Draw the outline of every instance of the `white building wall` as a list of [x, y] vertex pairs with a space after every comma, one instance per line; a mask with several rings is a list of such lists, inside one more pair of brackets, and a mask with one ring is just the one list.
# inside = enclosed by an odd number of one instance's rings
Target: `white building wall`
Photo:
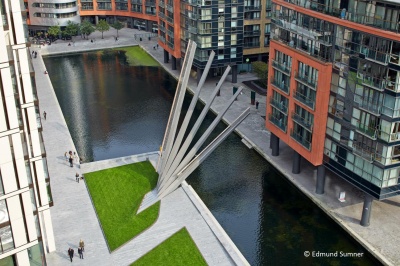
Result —
[[[0, 18], [0, 104], [3, 104], [0, 108], [0, 175], [3, 191], [0, 190], [0, 196], [6, 201], [0, 206], [8, 215], [10, 226], [8, 230], [12, 231], [12, 245], [8, 251], [0, 251], [0, 259], [13, 255], [17, 265], [29, 265], [30, 261], [28, 253], [28, 248], [45, 243], [50, 252], [55, 250], [55, 243], [51, 218], [49, 196], [46, 178], [49, 178], [43, 162], [44, 151], [38, 119], [40, 118], [36, 111], [37, 103], [31, 76], [33, 70], [29, 61], [30, 57], [26, 43], [26, 27], [23, 16], [23, 0], [4, 0], [6, 13], [0, 15], [7, 18], [7, 27], [3, 27], [3, 20]], [[39, 232], [45, 232], [41, 236], [44, 240], [38, 243]]]

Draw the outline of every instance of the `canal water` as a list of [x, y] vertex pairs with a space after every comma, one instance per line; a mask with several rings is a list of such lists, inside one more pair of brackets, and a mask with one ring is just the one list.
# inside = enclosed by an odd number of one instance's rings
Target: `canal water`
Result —
[[[266, 161], [257, 153], [246, 148], [237, 135], [231, 134], [187, 180], [193, 187], [251, 265], [380, 265], [375, 259], [322, 211], [292, 185]], [[176, 84], [176, 80], [160, 67], [129, 66], [123, 53], [113, 52], [91, 52], [87, 53], [57, 57], [48, 57], [44, 60], [59, 102], [78, 152], [87, 161], [95, 161], [158, 150], [161, 144], [172, 102]], [[338, 256], [330, 258], [305, 256], [306, 251], [330, 253]], [[363, 252], [362, 258], [340, 257], [340, 251], [347, 253]], [[204, 131], [214, 118], [213, 114], [209, 113], [200, 131]], [[214, 137], [226, 127], [221, 122], [214, 132]], [[196, 116], [201, 112], [202, 104], [196, 107]], [[189, 105], [190, 95], [184, 102], [184, 109]]]

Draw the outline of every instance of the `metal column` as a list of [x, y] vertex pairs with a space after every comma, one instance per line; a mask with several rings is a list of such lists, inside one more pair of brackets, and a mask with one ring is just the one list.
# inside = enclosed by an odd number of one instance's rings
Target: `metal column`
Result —
[[324, 194], [325, 178], [325, 169], [324, 165], [319, 165], [317, 168], [317, 177], [316, 190], [316, 194]]
[[293, 157], [293, 161], [292, 172], [294, 174], [299, 174], [300, 172], [300, 168], [301, 156], [298, 152], [294, 151]]
[[360, 223], [361, 226], [368, 227], [370, 224], [370, 218], [372, 209], [372, 205], [373, 197], [366, 193], [365, 196], [363, 207], [362, 216]]
[[271, 142], [272, 156], [279, 156], [279, 138], [275, 135], [272, 133], [271, 134]]

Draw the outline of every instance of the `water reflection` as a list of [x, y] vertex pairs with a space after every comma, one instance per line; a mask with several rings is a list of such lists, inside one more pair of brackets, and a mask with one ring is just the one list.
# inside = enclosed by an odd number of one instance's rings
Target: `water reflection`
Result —
[[120, 59], [123, 54], [93, 53], [81, 54], [64, 57], [45, 58], [45, 63], [55, 89], [56, 94], [75, 144], [82, 158], [87, 161], [100, 160], [158, 150], [165, 128], [172, 102], [171, 88], [175, 88], [175, 81], [164, 71], [158, 67], [129, 67], [125, 61]]
[[[249, 262], [254, 265], [379, 265], [367, 252], [336, 224], [254, 151], [247, 149], [236, 135], [232, 133], [187, 180], [191, 184]], [[132, 67], [128, 66], [122, 53], [110, 53], [102, 54], [98, 52], [64, 57], [47, 58], [45, 62], [66, 120], [79, 153], [89, 160], [98, 160], [157, 150], [161, 144], [173, 98], [176, 81], [159, 67]], [[303, 254], [305, 250], [327, 252], [341, 251], [350, 252], [364, 252], [364, 257], [360, 258], [332, 259], [306, 258]], [[210, 113], [206, 117], [204, 126], [199, 129], [200, 133], [205, 131], [215, 116]], [[224, 129], [224, 125], [220, 122], [210, 140]], [[191, 124], [201, 111], [203, 106], [197, 105]], [[80, 85], [68, 86], [71, 78]], [[189, 96], [184, 103], [184, 109], [189, 105]]]

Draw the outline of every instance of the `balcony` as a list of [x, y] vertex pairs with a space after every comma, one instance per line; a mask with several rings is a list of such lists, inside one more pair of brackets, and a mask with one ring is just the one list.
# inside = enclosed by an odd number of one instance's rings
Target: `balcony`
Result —
[[262, 9], [262, 5], [251, 5], [247, 6], [244, 6], [245, 10], [245, 12], [254, 11], [260, 11]]
[[277, 100], [271, 97], [270, 100], [270, 104], [274, 107], [280, 111], [285, 114], [287, 114], [287, 105], [284, 104], [284, 101], [280, 101], [280, 102]]
[[286, 133], [287, 127], [287, 122], [285, 122], [283, 118], [278, 118], [272, 114], [269, 114], [269, 121], [280, 129], [284, 132]]
[[297, 100], [303, 104], [314, 110], [315, 106], [315, 99], [311, 98], [310, 98], [304, 95], [298, 90], [296, 90], [294, 97]]
[[167, 35], [169, 35], [172, 39], [174, 36], [174, 32], [170, 30], [167, 30]]
[[173, 6], [172, 6], [168, 4], [167, 3], [166, 8], [169, 12], [174, 13]]
[[[354, 10], [350, 9], [343, 13], [339, 6], [335, 7], [329, 5], [321, 4], [314, 2], [307, 1], [291, 0], [286, 0], [284, 1], [289, 2], [298, 6], [317, 11], [321, 13], [348, 20], [353, 22], [362, 24], [373, 27], [395, 32], [399, 32], [399, 28], [396, 21], [387, 20], [381, 19], [385, 16], [380, 16], [375, 13], [358, 13]], [[375, 10], [376, 8], [375, 4], [372, 3], [371, 10]]]
[[260, 30], [253, 30], [255, 31], [251, 30], [245, 30], [244, 32], [244, 36], [260, 36]]
[[314, 77], [308, 76], [303, 73], [296, 72], [295, 75], [295, 79], [300, 82], [310, 87], [315, 90], [317, 82]]
[[374, 160], [375, 156], [374, 152], [370, 150], [367, 148], [363, 148], [361, 145], [361, 143], [354, 143], [352, 144], [353, 152], [354, 154], [372, 163]]
[[289, 87], [286, 85], [285, 85], [284, 81], [280, 81], [273, 79], [271, 83], [272, 83], [272, 85], [282, 91], [286, 94], [289, 94]]
[[173, 24], [174, 19], [168, 16], [166, 18], [167, 22], [170, 22], [168, 23]]
[[156, 5], [156, 1], [154, 0], [148, 0], [145, 2], [145, 6], [151, 7], [155, 7]]
[[165, 19], [165, 14], [162, 12], [160, 10], [158, 14], [160, 18]]
[[306, 129], [311, 132], [313, 131], [313, 121], [311, 121], [307, 120], [300, 115], [295, 112], [292, 112], [292, 116], [291, 116], [294, 121]]
[[198, 33], [198, 29], [197, 28], [192, 26], [188, 26], [188, 30], [190, 33], [197, 34]]
[[258, 48], [260, 47], [260, 43], [259, 41], [257, 42], [244, 42], [243, 48], [247, 49], [252, 48]]
[[195, 20], [199, 18], [199, 16], [193, 12], [186, 10], [182, 11], [184, 10], [181, 10], [181, 14], [183, 14], [187, 17], [191, 19], [194, 19]]
[[272, 66], [276, 69], [283, 72], [289, 76], [290, 76], [291, 68], [291, 66], [288, 66], [286, 63], [286, 62], [281, 63], [277, 61], [273, 60], [272, 62]]
[[386, 84], [384, 83], [382, 79], [365, 75], [361, 73], [358, 73], [358, 78], [362, 85], [367, 86], [374, 89], [381, 91], [383, 91], [385, 87]]
[[369, 47], [362, 46], [360, 49], [361, 49], [360, 53], [364, 55], [367, 60], [381, 64], [385, 66], [388, 64], [389, 56], [388, 54], [384, 52], [379, 52], [375, 50], [367, 48]]
[[367, 97], [365, 98], [363, 98], [357, 95], [354, 96], [354, 100], [357, 104], [358, 102], [359, 107], [364, 110], [372, 113], [378, 116], [381, 114], [381, 110], [382, 104], [378, 103], [372, 99]]
[[[374, 140], [376, 140], [377, 139], [378, 131], [376, 128], [376, 126], [368, 126], [364, 124], [357, 120], [356, 123], [356, 131]], [[371, 124], [373, 124], [372, 120], [370, 123]]]
[[290, 135], [293, 139], [304, 147], [308, 150], [311, 150], [311, 142], [310, 142], [307, 140], [306, 140], [304, 135], [296, 133], [292, 130], [290, 134]]

